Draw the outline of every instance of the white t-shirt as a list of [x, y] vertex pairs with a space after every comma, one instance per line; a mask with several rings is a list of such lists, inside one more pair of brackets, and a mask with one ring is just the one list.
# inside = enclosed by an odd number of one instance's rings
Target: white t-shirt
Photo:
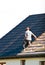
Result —
[[31, 42], [32, 38], [31, 37], [33, 33], [31, 31], [27, 30], [25, 33], [25, 38], [26, 40], [30, 40]]

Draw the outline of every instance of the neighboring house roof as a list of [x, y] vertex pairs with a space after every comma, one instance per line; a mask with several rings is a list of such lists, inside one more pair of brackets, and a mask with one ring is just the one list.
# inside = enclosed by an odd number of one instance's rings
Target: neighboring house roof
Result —
[[[23, 47], [24, 35], [26, 27], [29, 26], [30, 27], [32, 32], [38, 37], [39, 36], [43, 33], [45, 32], [45, 14], [39, 14], [37, 15], [31, 15], [30, 17], [30, 15], [17, 26], [4, 36], [0, 41], [0, 58], [5, 58], [14, 57], [18, 56], [16, 57], [20, 56], [17, 54], [20, 53], [23, 49]], [[42, 54], [45, 54], [45, 50], [44, 53]], [[33, 53], [36, 55], [35, 53], [37, 52]], [[39, 53], [38, 51], [37, 55]], [[30, 54], [32, 55], [31, 52]], [[20, 57], [22, 57], [21, 55]], [[40, 53], [41, 53], [41, 52], [40, 51]]]

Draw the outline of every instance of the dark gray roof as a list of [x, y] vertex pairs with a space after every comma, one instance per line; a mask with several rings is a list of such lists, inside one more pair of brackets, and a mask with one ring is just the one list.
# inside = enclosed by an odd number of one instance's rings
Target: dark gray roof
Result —
[[[0, 40], [0, 58], [5, 58], [3, 57], [7, 58], [5, 57], [11, 57], [15, 56], [23, 50], [23, 47], [24, 35], [26, 27], [29, 26], [30, 27], [32, 32], [38, 37], [39, 36], [44, 32], [45, 32], [45, 14], [39, 14], [37, 15], [31, 15], [30, 17], [30, 15], [17, 26], [9, 32], [1, 39]], [[44, 52], [45, 52], [45, 51], [44, 50]]]

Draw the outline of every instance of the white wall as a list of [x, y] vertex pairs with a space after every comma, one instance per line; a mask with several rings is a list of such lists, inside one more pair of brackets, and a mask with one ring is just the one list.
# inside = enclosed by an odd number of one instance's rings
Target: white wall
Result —
[[14, 60], [16, 59], [12, 60], [6, 60], [8, 59], [4, 60], [0, 60], [0, 62], [5, 62], [6, 64], [4, 65], [20, 65], [20, 60]]
[[12, 61], [8, 61], [7, 60], [6, 65], [20, 65], [20, 61], [19, 60], [15, 60], [15, 62], [13, 59]]
[[45, 57], [41, 58], [31, 58], [26, 60], [25, 65], [40, 65], [40, 61], [45, 61]]
[[6, 65], [21, 65], [21, 60], [26, 60], [25, 63], [25, 65], [39, 65], [40, 63], [40, 61], [45, 61], [45, 58], [32, 58], [28, 59], [24, 58], [26, 59], [0, 59], [0, 62], [6, 62]]
[[25, 63], [25, 65], [39, 65], [40, 62], [35, 60], [27, 60]]

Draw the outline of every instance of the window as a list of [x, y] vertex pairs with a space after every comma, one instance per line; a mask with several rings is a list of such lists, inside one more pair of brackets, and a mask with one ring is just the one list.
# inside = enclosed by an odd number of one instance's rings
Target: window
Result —
[[6, 65], [6, 63], [4, 62], [0, 62], [0, 65]]
[[45, 65], [45, 61], [41, 61], [41, 65]]
[[21, 65], [25, 65], [25, 60], [21, 60]]

